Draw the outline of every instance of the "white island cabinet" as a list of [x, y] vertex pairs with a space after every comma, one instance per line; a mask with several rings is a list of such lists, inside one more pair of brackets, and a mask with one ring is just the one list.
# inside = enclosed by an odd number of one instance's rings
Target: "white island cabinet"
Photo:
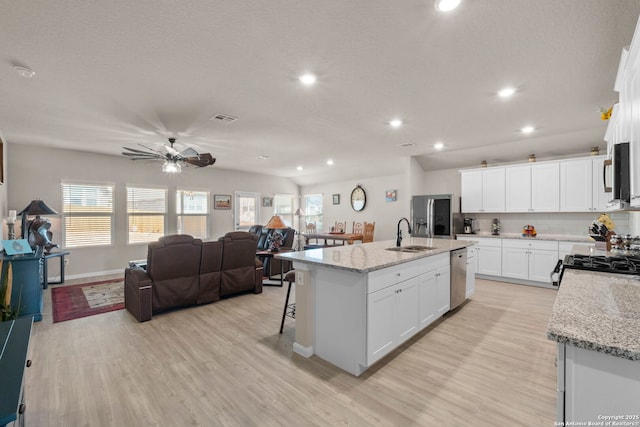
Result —
[[[454, 240], [410, 238], [402, 242], [408, 245], [426, 246], [432, 249], [416, 252], [400, 252], [387, 250], [396, 243], [391, 241], [310, 250], [283, 254], [277, 256], [293, 261], [296, 270], [305, 271], [305, 275], [296, 274], [296, 282], [301, 276], [305, 286], [312, 286], [312, 298], [305, 303], [304, 296], [310, 289], [296, 289], [296, 343], [300, 349], [312, 342], [312, 350], [305, 355], [314, 354], [348, 372], [357, 376], [407, 340], [449, 311], [450, 303], [450, 252], [474, 243]], [[311, 316], [313, 339], [300, 343], [306, 337], [298, 337], [298, 323], [307, 324]]]

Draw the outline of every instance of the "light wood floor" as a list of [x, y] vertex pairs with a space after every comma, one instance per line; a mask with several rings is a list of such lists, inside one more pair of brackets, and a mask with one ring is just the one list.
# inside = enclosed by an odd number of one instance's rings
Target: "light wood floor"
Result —
[[295, 321], [288, 318], [282, 336], [278, 332], [286, 288], [266, 287], [261, 295], [248, 294], [205, 305], [157, 315], [149, 322], [139, 323], [125, 310], [52, 324], [50, 290], [45, 291], [45, 319], [35, 324], [29, 351], [34, 362], [26, 376], [27, 422], [29, 426], [412, 426], [553, 426], [555, 411], [555, 345], [545, 337], [546, 326], [557, 291], [478, 279], [476, 295], [460, 309], [437, 322], [357, 378], [315, 357], [306, 359], [292, 352]]

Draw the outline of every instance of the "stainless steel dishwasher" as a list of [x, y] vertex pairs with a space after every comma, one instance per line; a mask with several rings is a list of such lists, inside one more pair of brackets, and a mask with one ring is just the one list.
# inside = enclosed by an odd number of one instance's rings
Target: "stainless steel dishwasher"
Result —
[[466, 298], [466, 274], [467, 252], [467, 247], [457, 250], [451, 251], [450, 256], [451, 279], [450, 294], [450, 310], [454, 309], [464, 302]]

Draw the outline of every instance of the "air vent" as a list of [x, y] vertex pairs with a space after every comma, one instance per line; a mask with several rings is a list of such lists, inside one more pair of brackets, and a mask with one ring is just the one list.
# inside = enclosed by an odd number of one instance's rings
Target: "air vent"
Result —
[[210, 120], [216, 120], [225, 123], [231, 123], [237, 120], [238, 118], [233, 116], [221, 113], [215, 114], [217, 115], [212, 116]]
[[399, 144], [400, 147], [405, 148], [415, 146], [415, 143], [410, 142], [406, 142], [406, 143]]

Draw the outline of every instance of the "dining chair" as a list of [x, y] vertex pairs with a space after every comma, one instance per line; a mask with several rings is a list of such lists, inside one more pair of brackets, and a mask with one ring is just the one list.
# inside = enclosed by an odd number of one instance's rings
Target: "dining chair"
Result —
[[[346, 233], [347, 231], [347, 225], [346, 221], [342, 222], [336, 221], [332, 231]], [[339, 243], [336, 243], [336, 240], [333, 240], [333, 245], [343, 245], [345, 244], [344, 240], [339, 241]]]
[[[317, 232], [316, 226], [315, 222], [309, 222], [311, 223], [306, 223], [305, 228], [305, 235], [316, 234]], [[307, 237], [305, 238], [306, 244], [309, 244], [311, 239]], [[318, 241], [317, 238], [313, 238], [317, 244]]]
[[355, 222], [354, 220], [352, 228], [352, 233], [355, 234], [363, 234], [363, 224], [359, 222]]
[[364, 222], [364, 227], [362, 243], [364, 243], [373, 242], [375, 226], [375, 222], [371, 223]]

